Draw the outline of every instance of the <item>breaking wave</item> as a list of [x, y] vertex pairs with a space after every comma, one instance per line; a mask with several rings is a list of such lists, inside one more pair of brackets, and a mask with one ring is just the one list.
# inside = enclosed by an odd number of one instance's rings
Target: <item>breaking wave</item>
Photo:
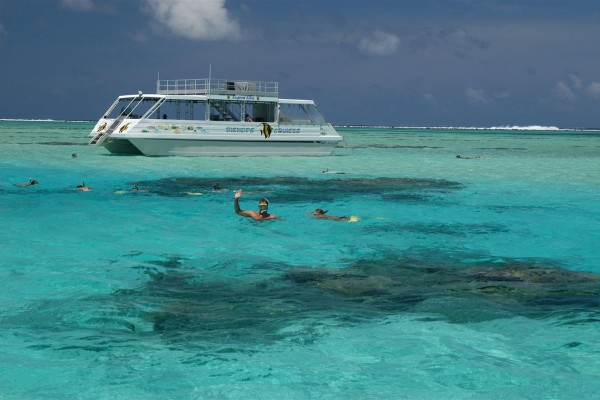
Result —
[[583, 128], [561, 128], [554, 126], [531, 125], [527, 126], [509, 125], [485, 127], [454, 126], [385, 126], [363, 125], [336, 125], [336, 127], [343, 128], [377, 128], [400, 129], [446, 129], [450, 130], [453, 129], [476, 130], [510, 130], [533, 131], [550, 131], [573, 130], [586, 130]]

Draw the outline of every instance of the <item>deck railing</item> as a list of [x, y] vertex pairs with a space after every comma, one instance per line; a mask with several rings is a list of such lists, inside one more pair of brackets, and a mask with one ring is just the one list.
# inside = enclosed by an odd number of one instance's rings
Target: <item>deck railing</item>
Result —
[[213, 94], [228, 94], [251, 95], [269, 96], [278, 97], [278, 82], [253, 81], [194, 79], [181, 79], [179, 80], [157, 80], [157, 94], [198, 94], [202, 95]]

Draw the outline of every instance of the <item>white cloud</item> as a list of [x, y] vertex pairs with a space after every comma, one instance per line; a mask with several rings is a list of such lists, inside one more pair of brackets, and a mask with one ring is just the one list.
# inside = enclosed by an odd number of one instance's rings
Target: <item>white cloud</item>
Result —
[[600, 82], [592, 82], [588, 84], [577, 75], [571, 72], [568, 76], [568, 80], [569, 84], [564, 81], [559, 81], [554, 88], [555, 93], [560, 100], [572, 102], [579, 100], [587, 96], [588, 97], [594, 99], [600, 99]]
[[194, 40], [236, 40], [241, 38], [242, 34], [241, 29], [237, 21], [230, 16], [225, 6], [225, 0], [202, 0], [198, 1], [182, 0], [146, 0], [150, 11], [154, 16], [158, 22], [165, 26], [177, 35]]
[[571, 88], [565, 83], [561, 81], [556, 84], [555, 89], [556, 92], [560, 98], [571, 101], [575, 99], [575, 94]]
[[95, 8], [94, 4], [92, 0], [60, 0], [60, 3], [65, 7], [74, 11], [89, 11], [94, 9]]
[[580, 90], [583, 88], [583, 83], [580, 77], [577, 75], [573, 73], [571, 73], [570, 75], [569, 73], [569, 78], [571, 81], [575, 89]]
[[477, 105], [481, 104], [488, 104], [493, 102], [492, 98], [486, 94], [484, 90], [470, 87], [466, 87], [465, 93], [468, 103]]
[[600, 99], [600, 82], [593, 82], [587, 87], [587, 92], [589, 96], [595, 99]]
[[375, 56], [385, 56], [390, 55], [396, 52], [400, 43], [400, 39], [396, 35], [377, 30], [370, 36], [362, 38], [359, 42], [358, 45], [360, 51], [368, 55]]

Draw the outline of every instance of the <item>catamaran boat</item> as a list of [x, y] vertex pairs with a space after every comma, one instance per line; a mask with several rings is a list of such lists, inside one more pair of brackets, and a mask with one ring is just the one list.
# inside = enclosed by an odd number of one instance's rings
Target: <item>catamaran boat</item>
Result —
[[141, 154], [148, 156], [222, 156], [312, 155], [317, 156], [330, 155], [335, 147], [343, 139], [326, 119], [312, 100], [295, 100], [278, 98], [278, 82], [216, 80], [207, 79], [158, 80], [156, 94], [139, 94], [119, 96], [95, 125], [91, 132], [89, 145], [102, 146], [112, 153]]

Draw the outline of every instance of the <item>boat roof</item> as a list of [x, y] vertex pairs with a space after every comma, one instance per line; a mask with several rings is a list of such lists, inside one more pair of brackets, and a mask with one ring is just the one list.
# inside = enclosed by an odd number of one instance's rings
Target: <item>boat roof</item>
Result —
[[124, 95], [118, 96], [118, 99], [133, 99], [137, 98], [148, 99], [160, 99], [164, 98], [178, 100], [176, 99], [185, 100], [207, 100], [209, 97], [206, 95], [175, 95], [153, 94], [132, 94], [130, 95]]
[[256, 98], [256, 96], [250, 96], [254, 98], [248, 98], [241, 96], [210, 95], [212, 96], [205, 95], [177, 94], [132, 94], [130, 95], [124, 95], [118, 96], [118, 100], [125, 99], [133, 99], [137, 98], [148, 99], [159, 99], [164, 98], [168, 100], [177, 100], [190, 101], [188, 100], [206, 101], [210, 98], [216, 99], [233, 100], [246, 100], [264, 102], [278, 102], [282, 104], [314, 104], [314, 100], [294, 99], [288, 99], [268, 98], [264, 97], [260, 98]]
[[201, 79], [157, 80], [157, 93], [168, 95], [229, 95], [278, 97], [278, 82], [253, 81], [243, 80], [233, 80], [205, 78]]

